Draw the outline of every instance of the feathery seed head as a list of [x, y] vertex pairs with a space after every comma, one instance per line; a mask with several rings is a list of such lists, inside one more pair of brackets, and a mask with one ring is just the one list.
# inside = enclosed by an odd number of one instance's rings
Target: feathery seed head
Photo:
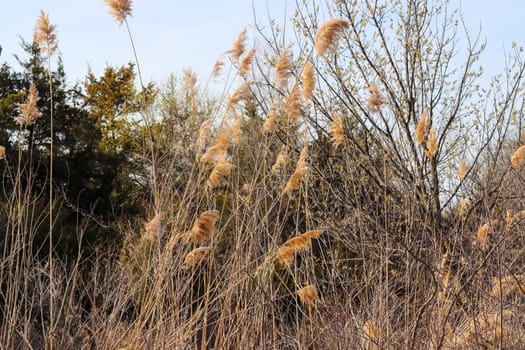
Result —
[[226, 159], [229, 142], [229, 137], [227, 132], [223, 129], [218, 133], [217, 138], [213, 144], [201, 157], [200, 161], [204, 163], [215, 164], [220, 161], [222, 161]]
[[281, 150], [277, 156], [275, 161], [271, 169], [271, 173], [275, 174], [275, 173], [279, 172], [280, 169], [283, 169], [286, 165], [288, 160], [288, 156], [284, 145], [281, 149]]
[[230, 173], [233, 166], [230, 160], [221, 160], [216, 163], [211, 173], [208, 178], [207, 185], [211, 187], [216, 187], [224, 183], [224, 182]]
[[498, 223], [498, 220], [493, 220], [491, 221], [486, 223], [480, 226], [477, 231], [475, 237], [478, 242], [481, 246], [482, 248], [486, 248], [488, 243], [488, 238], [489, 233], [491, 233], [494, 228]]
[[160, 236], [161, 230], [161, 216], [158, 212], [150, 221], [145, 224], [145, 237], [148, 239], [156, 241]]
[[516, 292], [521, 295], [525, 295], [525, 275], [509, 275], [501, 278], [501, 280], [497, 277], [493, 277], [493, 286], [491, 292], [491, 296], [498, 299], [506, 297]]
[[297, 293], [301, 301], [302, 302], [310, 307], [316, 304], [319, 300], [319, 298], [316, 287], [312, 284], [310, 284], [297, 291]]
[[369, 90], [371, 95], [368, 102], [370, 110], [373, 112], [378, 112], [380, 107], [384, 102], [380, 94], [377, 86], [374, 82], [369, 85]]
[[333, 146], [337, 149], [338, 147], [344, 143], [345, 137], [343, 128], [342, 119], [340, 116], [334, 115], [331, 123], [330, 128], [331, 139]]
[[284, 246], [280, 248], [279, 248], [276, 254], [276, 259], [280, 264], [285, 265], [289, 265], [293, 262], [295, 254], [295, 250], [292, 247]]
[[304, 66], [303, 73], [303, 95], [306, 100], [310, 99], [313, 97], [313, 93], [315, 86], [316, 82], [314, 72], [314, 68], [312, 64], [308, 59]]
[[206, 143], [207, 140], [211, 131], [212, 120], [210, 119], [205, 121], [201, 124], [201, 125], [199, 129], [198, 148], [199, 152], [205, 147]]
[[223, 65], [224, 67], [224, 62], [220, 60], [217, 60], [214, 65], [213, 69], [212, 70], [211, 77], [214, 78], [218, 77], [220, 74], [222, 70]]
[[324, 57], [326, 53], [334, 50], [338, 41], [342, 36], [345, 29], [349, 28], [349, 24], [346, 20], [339, 18], [333, 18], [328, 21], [321, 26], [317, 31], [314, 45], [318, 55]]
[[272, 133], [276, 130], [278, 123], [278, 117], [276, 112], [274, 108], [271, 108], [268, 112], [265, 121], [263, 125], [263, 130], [268, 133]]
[[427, 130], [427, 119], [426, 117], [427, 113], [427, 109], [424, 109], [421, 115], [418, 123], [416, 127], [416, 132], [415, 132], [417, 144], [423, 144], [424, 141], [426, 136]]
[[199, 247], [195, 249], [194, 249], [187, 254], [184, 259], [184, 265], [183, 267], [187, 269], [196, 266], [201, 263], [206, 256], [210, 250], [210, 247]]
[[247, 74], [250, 69], [252, 65], [255, 53], [255, 49], [253, 47], [243, 58], [240, 63], [238, 71], [239, 76], [246, 78]]
[[186, 241], [192, 241], [196, 243], [201, 243], [206, 240], [210, 238], [213, 232], [215, 222], [216, 222], [219, 217], [219, 212], [216, 210], [210, 210], [204, 212], [197, 218], [192, 227], [185, 235]]
[[17, 108], [18, 112], [18, 115], [15, 119], [17, 123], [22, 127], [34, 124], [37, 119], [41, 117], [42, 114], [38, 108], [37, 103], [40, 98], [37, 90], [34, 84], [32, 84], [29, 89], [29, 93], [27, 97], [26, 102], [19, 104]]
[[290, 177], [283, 191], [285, 193], [290, 193], [294, 190], [299, 188], [306, 173], [308, 169], [307, 157], [308, 155], [308, 146], [306, 143], [301, 153], [294, 172]]
[[426, 151], [425, 153], [428, 158], [431, 159], [435, 156], [438, 147], [437, 144], [437, 136], [434, 128], [431, 128], [429, 136], [426, 145]]
[[301, 116], [302, 112], [301, 112], [303, 100], [302, 92], [299, 86], [295, 85], [288, 97], [287, 97], [284, 108], [288, 118], [297, 118]]
[[128, 16], [132, 17], [132, 0], [104, 0], [109, 7], [110, 8], [110, 12], [115, 20], [121, 24], [125, 21]]
[[40, 50], [42, 53], [46, 53], [50, 55], [54, 53], [58, 47], [57, 45], [56, 26], [51, 24], [47, 15], [42, 9], [37, 20], [34, 32], [34, 38], [35, 42], [39, 44]]
[[469, 168], [468, 166], [463, 159], [460, 162], [459, 168], [458, 171], [458, 176], [461, 181], [463, 181]]
[[524, 163], [525, 159], [525, 145], [519, 147], [514, 153], [511, 158], [511, 163], [514, 168], [518, 168]]
[[195, 74], [191, 68], [186, 68], [188, 69], [184, 69], [183, 74], [184, 78], [183, 79], [183, 87], [182, 87], [184, 91], [193, 91], [197, 81], [197, 78]]
[[289, 76], [293, 67], [291, 53], [287, 50], [283, 50], [279, 57], [278, 57], [275, 69], [276, 69], [276, 82], [282, 85], [286, 85]]
[[237, 63], [241, 55], [244, 53], [245, 49], [245, 43], [247, 35], [247, 31], [245, 27], [238, 36], [235, 41], [233, 46], [231, 50], [231, 55], [233, 63]]
[[299, 235], [294, 237], [285, 242], [281, 248], [277, 252], [276, 258], [279, 263], [289, 265], [293, 261], [294, 257], [297, 252], [304, 251], [308, 250], [311, 244], [311, 240], [319, 237], [323, 230], [311, 230]]
[[248, 98], [251, 94], [250, 85], [254, 84], [254, 82], [252, 81], [244, 81], [237, 89], [233, 94], [231, 94], [227, 102], [226, 109], [228, 111], [232, 109], [239, 101], [248, 99]]

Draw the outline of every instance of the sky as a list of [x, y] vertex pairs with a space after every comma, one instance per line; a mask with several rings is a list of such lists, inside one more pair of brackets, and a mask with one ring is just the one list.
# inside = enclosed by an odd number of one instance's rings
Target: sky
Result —
[[[134, 0], [133, 5], [133, 16], [129, 22], [136, 45], [144, 79], [159, 82], [168, 77], [170, 73], [180, 74], [184, 69], [190, 67], [202, 78], [207, 77], [219, 55], [230, 49], [235, 38], [244, 27], [248, 28], [251, 40], [257, 37], [253, 31], [254, 9], [257, 17], [265, 22], [268, 13], [280, 23], [293, 14], [295, 0]], [[20, 47], [20, 37], [31, 40], [35, 22], [41, 9], [48, 14], [51, 22], [57, 26], [59, 46], [69, 81], [83, 81], [89, 66], [96, 75], [102, 73], [106, 65], [118, 66], [133, 60], [130, 42], [125, 28], [113, 20], [103, 0], [22, 0], [10, 1], [4, 0], [0, 10], [0, 45], [3, 49], [0, 62], [6, 61], [16, 67], [13, 55], [17, 54], [23, 57], [23, 51]], [[504, 49], [510, 50], [512, 41], [525, 47], [525, 32], [522, 24], [525, 17], [525, 0], [450, 0], [451, 5], [461, 4], [463, 18], [471, 31], [476, 32], [481, 27], [482, 39], [487, 40], [487, 48], [481, 61], [486, 71], [501, 69]]]

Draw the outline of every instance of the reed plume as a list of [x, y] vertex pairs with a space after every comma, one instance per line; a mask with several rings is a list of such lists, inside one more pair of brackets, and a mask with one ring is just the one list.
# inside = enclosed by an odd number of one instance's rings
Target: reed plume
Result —
[[195, 221], [192, 227], [185, 235], [186, 242], [192, 241], [200, 244], [206, 240], [210, 239], [213, 233], [214, 226], [219, 217], [219, 212], [216, 210], [210, 210], [202, 213]]
[[205, 121], [201, 124], [201, 125], [199, 129], [198, 146], [198, 150], [199, 152], [204, 149], [207, 140], [210, 134], [211, 130], [212, 120], [210, 119]]
[[458, 176], [461, 181], [463, 181], [469, 168], [468, 166], [463, 159], [460, 162], [459, 168], [458, 171]]
[[291, 53], [287, 50], [283, 50], [279, 57], [278, 57], [275, 69], [276, 71], [276, 82], [282, 85], [286, 85], [289, 76], [293, 67], [291, 60]]
[[203, 154], [200, 160], [203, 163], [214, 164], [218, 162], [226, 159], [229, 142], [229, 138], [227, 132], [223, 129], [217, 136], [217, 138], [213, 145]]
[[209, 247], [198, 247], [189, 252], [185, 257], [184, 260], [183, 268], [187, 268], [186, 269], [194, 267], [198, 265], [202, 262], [209, 252], [211, 248]]
[[226, 160], [221, 160], [216, 163], [207, 181], [207, 185], [211, 187], [215, 187], [219, 186], [223, 184], [230, 173], [233, 166], [230, 160], [224, 159]]
[[250, 86], [255, 83], [252, 81], [244, 81], [230, 96], [227, 102], [226, 109], [227, 111], [231, 110], [234, 106], [242, 100], [244, 100], [248, 99], [251, 94]]
[[508, 296], [517, 292], [522, 295], [525, 295], [525, 275], [509, 275], [501, 278], [501, 280], [497, 277], [493, 277], [493, 286], [491, 292], [491, 296], [498, 299], [502, 297], [504, 298]]
[[519, 168], [523, 163], [525, 159], [525, 145], [519, 147], [514, 153], [511, 158], [511, 163], [514, 168]]
[[377, 86], [374, 82], [369, 85], [369, 90], [371, 95], [368, 102], [369, 107], [372, 112], [378, 112], [381, 106], [384, 102], [380, 94]]
[[279, 263], [287, 265], [292, 264], [294, 257], [297, 252], [305, 251], [309, 249], [311, 244], [311, 240], [319, 237], [323, 230], [311, 230], [292, 238], [285, 242], [278, 250], [276, 255], [276, 259]]
[[303, 101], [301, 89], [298, 85], [295, 85], [288, 97], [287, 97], [284, 108], [288, 118], [297, 118], [301, 116], [302, 112], [301, 112]]
[[330, 52], [334, 50], [338, 41], [342, 36], [345, 29], [349, 28], [349, 24], [346, 20], [339, 18], [333, 18], [324, 23], [317, 31], [315, 40], [314, 45], [318, 55], [324, 57], [326, 53]]
[[284, 168], [286, 165], [288, 160], [288, 156], [286, 151], [286, 147], [282, 146], [281, 150], [277, 156], [275, 161], [271, 169], [271, 173], [275, 174], [275, 173], [279, 172], [279, 170]]
[[231, 127], [232, 139], [232, 145], [236, 145], [240, 142], [241, 138], [241, 126], [242, 120], [240, 116], [238, 115], [234, 115], [234, 121]]
[[145, 238], [155, 241], [156, 239], [157, 241], [160, 236], [161, 232], [161, 216], [158, 212], [150, 221], [145, 224]]
[[184, 69], [183, 74], [183, 87], [182, 87], [184, 91], [193, 91], [197, 81], [197, 78], [195, 74], [191, 68], [186, 68], [188, 69]]
[[312, 64], [309, 60], [307, 60], [304, 67], [303, 72], [303, 95], [306, 100], [311, 99], [313, 96], [313, 92], [315, 87], [316, 81], [314, 73], [314, 68]]
[[426, 145], [426, 149], [425, 153], [428, 158], [431, 159], [435, 156], [437, 149], [437, 136], [434, 128], [431, 128], [429, 136]]
[[416, 141], [421, 145], [424, 141], [426, 137], [427, 129], [428, 125], [427, 124], [427, 119], [426, 117], [427, 113], [427, 109], [424, 109], [420, 117], [418, 124], [417, 124], [415, 133], [416, 137]]
[[43, 115], [38, 108], [36, 103], [40, 100], [37, 88], [32, 84], [29, 89], [28, 96], [25, 103], [22, 103], [17, 106], [18, 116], [14, 119], [20, 127], [28, 126], [34, 124], [38, 118], [39, 118]]
[[247, 35], [247, 31], [245, 27], [240, 33], [236, 39], [230, 52], [231, 53], [232, 61], [233, 63], [237, 63], [242, 54], [244, 53], [245, 49], [245, 43]]
[[263, 125], [263, 130], [268, 133], [272, 133], [277, 129], [278, 121], [278, 117], [276, 112], [274, 108], [270, 108], [270, 109], [267, 114], [265, 121]]
[[299, 188], [306, 173], [308, 169], [307, 159], [308, 153], [308, 146], [305, 144], [301, 153], [294, 172], [289, 179], [284, 189], [284, 193], [290, 193], [294, 190]]
[[313, 283], [302, 288], [297, 291], [297, 294], [302, 302], [310, 307], [314, 306], [319, 300], [319, 297], [317, 291], [317, 289]]
[[243, 58], [240, 63], [238, 71], [238, 75], [244, 78], [246, 78], [247, 74], [250, 69], [252, 65], [255, 53], [255, 49], [253, 47]]
[[54, 53], [58, 47], [57, 42], [56, 30], [56, 26], [51, 24], [47, 15], [42, 9], [37, 20], [34, 32], [34, 41], [39, 44], [40, 50], [42, 53], [46, 53], [50, 55]]
[[132, 17], [132, 0], [105, 0], [105, 3], [110, 7], [110, 12], [114, 19], [121, 24], [125, 21], [128, 16]]
[[367, 341], [368, 339], [368, 344], [367, 349], [372, 350], [378, 350], [379, 348], [378, 341], [379, 343], [380, 332], [378, 327], [376, 323], [370, 320], [367, 320], [363, 326], [363, 333], [365, 334]]
[[330, 129], [331, 141], [335, 149], [336, 148], [337, 149], [340, 145], [344, 144], [345, 137], [343, 128], [342, 119], [342, 118], [336, 115], [334, 115], [331, 122]]
[[218, 77], [220, 74], [224, 65], [224, 62], [220, 60], [217, 60], [215, 63], [211, 73], [211, 77], [214, 78]]
[[480, 226], [476, 232], [475, 238], [478, 241], [482, 248], [486, 247], [488, 243], [489, 233], [491, 233], [494, 228], [498, 223], [498, 220], [493, 220], [491, 221], [486, 223]]

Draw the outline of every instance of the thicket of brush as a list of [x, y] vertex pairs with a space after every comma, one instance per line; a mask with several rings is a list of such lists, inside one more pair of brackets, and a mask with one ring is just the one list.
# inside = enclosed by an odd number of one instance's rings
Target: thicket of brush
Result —
[[[64, 206], [61, 188], [53, 187], [53, 137], [49, 143], [48, 206], [41, 211], [42, 183], [34, 184], [22, 161], [33, 149], [18, 149], [19, 157], [4, 156], [9, 192], [4, 193], [0, 304], [0, 348], [5, 349], [351, 349], [520, 349], [525, 343], [525, 232], [524, 149], [521, 136], [525, 66], [518, 47], [510, 53], [501, 75], [489, 81], [476, 63], [484, 47], [462, 27], [461, 17], [444, 2], [411, 1], [331, 1], [318, 8], [315, 1], [302, 0], [293, 19], [294, 38], [290, 46], [276, 25], [264, 30], [256, 26], [259, 45], [249, 49], [246, 29], [234, 42], [233, 48], [218, 60], [209, 78], [224, 81], [224, 94], [217, 100], [207, 97], [206, 87], [187, 69], [181, 82], [171, 80], [153, 100], [140, 93], [129, 122], [141, 147], [125, 148], [126, 158], [141, 166], [128, 176], [146, 185], [141, 213], [114, 217], [122, 240], [114, 249], [99, 247], [84, 255], [81, 243], [74, 259], [62, 259], [53, 249], [56, 219]], [[39, 91], [32, 87], [25, 102], [18, 106], [20, 133], [42, 117], [36, 104]], [[49, 59], [57, 47], [54, 28], [42, 12], [35, 39]], [[127, 26], [132, 10], [131, 0], [107, 0], [116, 21]], [[98, 223], [96, 215], [80, 211], [76, 235], [81, 237], [87, 226]], [[49, 222], [47, 255], [32, 238]], [[51, 106], [43, 117], [54, 119]], [[146, 89], [138, 70], [141, 88]], [[52, 98], [42, 102], [53, 106]]]

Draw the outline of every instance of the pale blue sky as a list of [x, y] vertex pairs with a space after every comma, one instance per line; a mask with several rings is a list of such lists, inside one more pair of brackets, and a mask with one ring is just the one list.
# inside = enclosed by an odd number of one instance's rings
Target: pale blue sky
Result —
[[[191, 66], [201, 78], [207, 76], [218, 56], [231, 47], [232, 42], [243, 27], [249, 27], [253, 23], [252, 0], [134, 0], [133, 5], [133, 16], [129, 21], [135, 39], [143, 74], [146, 80], [162, 81], [172, 72], [180, 73], [183, 68]], [[3, 2], [0, 11], [0, 45], [3, 49], [0, 61], [13, 62], [12, 54], [21, 54], [19, 35], [26, 39], [31, 39], [35, 21], [41, 8], [48, 14], [52, 23], [57, 26], [60, 49], [70, 81], [83, 80], [89, 63], [95, 73], [99, 74], [107, 64], [120, 65], [132, 60], [132, 53], [127, 34], [112, 18], [103, 0], [16, 0]], [[482, 62], [488, 72], [502, 66], [504, 46], [509, 50], [512, 40], [525, 47], [525, 31], [522, 24], [525, 19], [525, 0], [462, 0], [462, 11], [468, 26], [475, 32], [482, 25], [482, 37], [487, 39], [488, 46]], [[253, 0], [258, 17], [266, 17], [267, 8], [282, 23], [286, 7], [288, 17], [292, 14], [295, 0]], [[451, 0], [452, 5], [461, 1]]]

